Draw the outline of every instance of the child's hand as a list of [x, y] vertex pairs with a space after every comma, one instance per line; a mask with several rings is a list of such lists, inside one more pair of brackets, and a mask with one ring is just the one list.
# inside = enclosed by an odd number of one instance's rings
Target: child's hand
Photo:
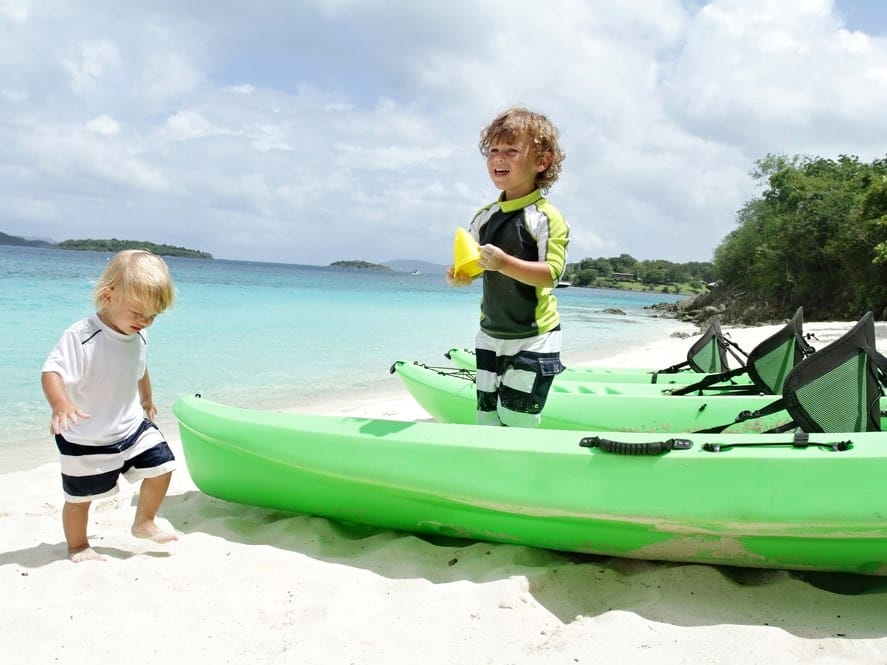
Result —
[[142, 402], [142, 406], [144, 410], [145, 417], [152, 422], [155, 421], [157, 413], [157, 409], [152, 400], [147, 400]]
[[87, 419], [91, 417], [71, 402], [68, 402], [62, 406], [53, 410], [50, 429], [52, 434], [57, 435], [68, 429], [69, 423], [75, 425], [79, 424], [79, 418]]
[[453, 266], [450, 266], [447, 270], [446, 277], [447, 283], [452, 286], [459, 287], [469, 286], [473, 280], [473, 278], [462, 273], [456, 273]]
[[507, 255], [501, 248], [491, 244], [485, 244], [480, 247], [480, 257], [479, 264], [485, 270], [500, 271], [504, 265]]

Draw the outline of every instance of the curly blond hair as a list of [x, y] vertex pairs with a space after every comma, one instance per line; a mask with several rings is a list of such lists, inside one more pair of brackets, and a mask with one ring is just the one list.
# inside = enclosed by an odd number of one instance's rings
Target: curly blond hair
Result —
[[492, 144], [503, 141], [511, 142], [524, 136], [531, 141], [535, 149], [537, 158], [541, 158], [547, 152], [551, 157], [550, 166], [536, 175], [536, 186], [545, 193], [559, 177], [565, 155], [558, 142], [559, 132], [546, 116], [523, 107], [513, 107], [502, 112], [481, 132], [479, 147], [482, 156], [487, 157]]

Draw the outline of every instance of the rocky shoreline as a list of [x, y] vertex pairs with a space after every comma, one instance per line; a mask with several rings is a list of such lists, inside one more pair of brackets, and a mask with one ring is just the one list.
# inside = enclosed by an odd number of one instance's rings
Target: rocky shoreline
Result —
[[740, 291], [717, 284], [709, 291], [676, 303], [660, 303], [652, 308], [680, 320], [694, 323], [702, 328], [707, 327], [712, 318], [718, 317], [722, 324], [737, 326], [755, 326], [784, 323], [790, 315], [774, 306], [753, 299], [744, 291]]

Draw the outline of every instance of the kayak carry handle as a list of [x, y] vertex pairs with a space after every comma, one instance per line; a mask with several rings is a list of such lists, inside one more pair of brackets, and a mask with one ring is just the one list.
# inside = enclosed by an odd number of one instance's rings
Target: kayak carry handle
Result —
[[598, 448], [605, 452], [635, 456], [645, 456], [658, 455], [675, 450], [689, 450], [692, 446], [692, 441], [686, 439], [674, 438], [662, 441], [639, 443], [632, 443], [616, 441], [596, 436], [582, 438], [579, 443], [580, 447]]

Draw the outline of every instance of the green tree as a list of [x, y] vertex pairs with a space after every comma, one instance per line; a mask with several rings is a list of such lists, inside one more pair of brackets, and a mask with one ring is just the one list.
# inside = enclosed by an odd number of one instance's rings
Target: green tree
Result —
[[738, 227], [725, 238], [714, 253], [716, 276], [735, 289], [745, 290], [773, 311], [784, 317], [800, 304], [812, 318], [857, 318], [869, 309], [881, 313], [885, 306], [885, 264], [878, 262], [879, 243], [886, 243], [884, 178], [887, 174], [887, 164], [882, 160], [864, 165], [857, 157], [841, 156], [836, 160], [809, 157], [768, 156], [757, 163], [753, 176], [767, 182], [761, 197], [748, 202], [737, 214]]

